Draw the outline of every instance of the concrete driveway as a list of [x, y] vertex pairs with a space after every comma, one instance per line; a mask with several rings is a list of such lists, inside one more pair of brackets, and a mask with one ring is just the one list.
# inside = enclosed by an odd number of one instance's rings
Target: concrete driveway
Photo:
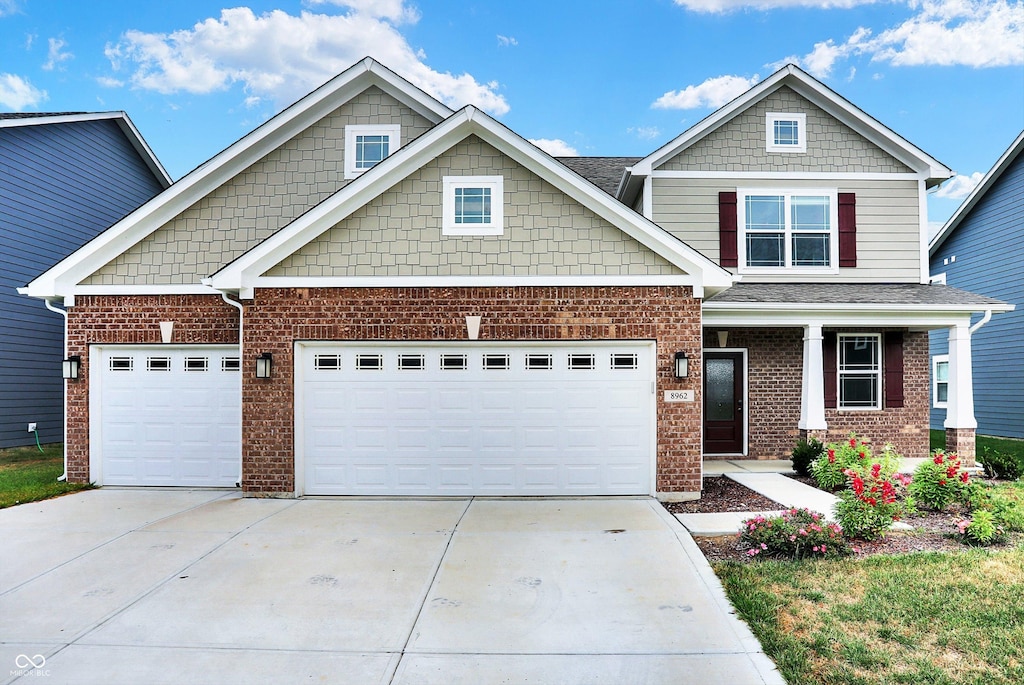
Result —
[[383, 683], [782, 683], [745, 625], [733, 617], [716, 578], [682, 526], [652, 499], [250, 500], [225, 491], [106, 489], [0, 510], [0, 682], [167, 684], [292, 682]]

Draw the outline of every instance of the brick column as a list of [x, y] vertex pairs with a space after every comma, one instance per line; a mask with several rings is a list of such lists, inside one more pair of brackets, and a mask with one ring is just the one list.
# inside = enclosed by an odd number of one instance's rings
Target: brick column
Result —
[[975, 465], [976, 449], [976, 437], [974, 429], [962, 428], [947, 428], [945, 432], [946, 434], [946, 452], [955, 452], [960, 458], [963, 465], [969, 467]]

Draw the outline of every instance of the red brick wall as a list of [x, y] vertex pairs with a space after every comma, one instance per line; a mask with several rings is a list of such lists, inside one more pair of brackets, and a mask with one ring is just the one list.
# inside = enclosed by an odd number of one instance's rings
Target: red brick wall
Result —
[[[729, 329], [728, 347], [748, 349], [748, 458], [788, 458], [795, 443], [801, 436], [799, 425], [803, 359], [803, 328]], [[818, 437], [828, 441], [840, 441], [853, 430], [880, 447], [891, 441], [901, 455], [908, 457], [927, 457], [929, 445], [928, 408], [930, 399], [927, 333], [904, 333], [904, 407], [860, 412], [826, 409], [827, 433]], [[705, 334], [704, 345], [708, 348], [718, 348], [717, 329], [709, 328]], [[865, 332], [864, 329], [826, 329], [841, 332]], [[866, 332], [882, 332], [895, 329], [874, 329]]]
[[[293, 355], [295, 340], [367, 340], [466, 340], [465, 315], [481, 315], [480, 340], [547, 340], [652, 339], [657, 341], [658, 422], [657, 491], [699, 493], [701, 461], [700, 428], [700, 306], [687, 287], [483, 287], [473, 288], [257, 289], [255, 301], [246, 304], [243, 372], [246, 380], [243, 396], [243, 489], [252, 493], [294, 492]], [[270, 351], [274, 359], [273, 379], [251, 381], [255, 356]], [[672, 355], [681, 349], [692, 359], [690, 378], [677, 382], [672, 375]], [[665, 389], [693, 389], [698, 399], [693, 403], [663, 403], [662, 396]]]
[[68, 346], [70, 355], [81, 355], [82, 361], [78, 380], [68, 382], [68, 436], [66, 446], [69, 482], [89, 482], [89, 403], [88, 398], [90, 373], [89, 344], [161, 344], [160, 321], [175, 321], [172, 343], [237, 344], [238, 311], [225, 303], [219, 296], [203, 295], [164, 295], [159, 296], [77, 296], [75, 306], [68, 308]]

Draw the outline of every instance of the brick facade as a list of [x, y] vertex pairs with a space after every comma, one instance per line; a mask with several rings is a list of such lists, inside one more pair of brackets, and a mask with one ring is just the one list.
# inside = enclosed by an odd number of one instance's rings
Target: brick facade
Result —
[[[252, 495], [288, 495], [294, 492], [294, 344], [296, 340], [381, 341], [466, 341], [465, 315], [481, 315], [480, 340], [654, 340], [657, 344], [657, 455], [656, 490], [666, 499], [697, 498], [701, 487], [701, 367], [700, 306], [688, 287], [510, 287], [468, 288], [314, 288], [257, 290], [254, 301], [245, 301], [242, 416], [243, 490]], [[93, 344], [160, 344], [159, 321], [175, 321], [174, 343], [237, 343], [238, 311], [215, 296], [81, 297], [69, 311], [70, 353], [84, 357], [80, 379], [69, 384], [69, 478], [76, 482], [88, 481], [88, 345]], [[255, 357], [264, 352], [273, 353], [274, 371], [271, 379], [255, 379]], [[673, 377], [672, 356], [681, 349], [691, 360], [689, 377], [681, 382]], [[692, 389], [697, 399], [692, 403], [663, 403], [663, 390]]]
[[[748, 356], [748, 459], [784, 459], [789, 457], [794, 445], [805, 434], [798, 427], [800, 414], [803, 356], [803, 328], [757, 328], [753, 329], [729, 329], [728, 348], [745, 348]], [[930, 400], [928, 342], [927, 333], [906, 333], [904, 337], [904, 407], [874, 411], [848, 411], [825, 409], [829, 430], [815, 434], [824, 441], [840, 441], [852, 431], [880, 446], [890, 441], [904, 457], [926, 457], [929, 449], [928, 412]], [[717, 330], [710, 327], [705, 333], [704, 346], [709, 349], [718, 347]], [[865, 332], [864, 330], [828, 329], [840, 332]], [[895, 329], [873, 329], [867, 332], [882, 332]]]

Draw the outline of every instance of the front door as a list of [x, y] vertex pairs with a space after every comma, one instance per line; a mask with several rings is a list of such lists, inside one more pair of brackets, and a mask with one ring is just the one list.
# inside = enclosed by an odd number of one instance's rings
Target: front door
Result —
[[704, 454], [743, 454], [745, 450], [744, 411], [744, 355], [740, 352], [706, 351], [704, 355]]

